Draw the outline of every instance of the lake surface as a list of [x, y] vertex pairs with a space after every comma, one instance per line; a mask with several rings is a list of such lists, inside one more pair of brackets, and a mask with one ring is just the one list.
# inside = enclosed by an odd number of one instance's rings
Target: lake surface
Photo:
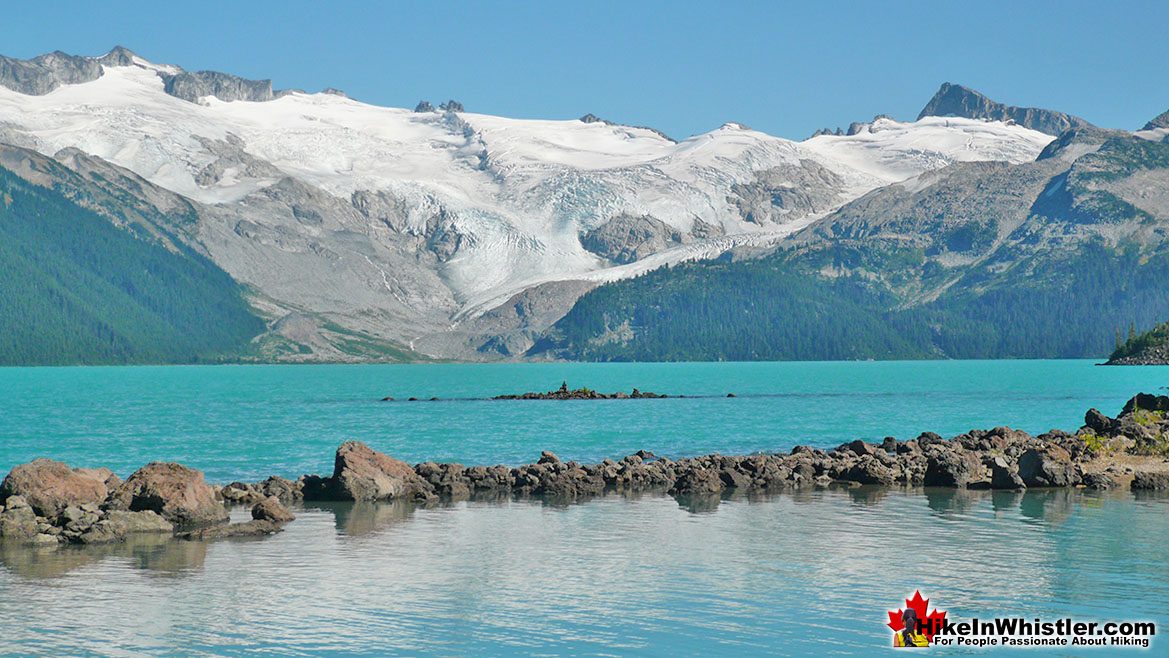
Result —
[[[685, 502], [663, 495], [609, 496], [563, 507], [530, 500], [408, 505], [326, 505], [305, 507], [283, 533], [263, 540], [205, 543], [147, 539], [114, 548], [0, 549], [0, 656], [57, 656], [868, 655], [892, 642], [885, 617], [917, 589], [954, 618], [1009, 616], [1169, 622], [1169, 497], [1076, 491], [974, 492], [858, 488]], [[910, 437], [928, 429], [948, 436], [976, 427], [1008, 425], [1034, 432], [1077, 428], [1089, 406], [1114, 416], [1133, 393], [1162, 391], [1169, 368], [1104, 368], [1080, 361], [996, 362], [279, 366], [0, 369], [0, 469], [44, 455], [86, 466], [109, 466], [124, 477], [150, 459], [175, 460], [204, 470], [213, 482], [330, 471], [335, 445], [352, 438], [404, 459], [517, 464], [551, 448], [566, 460], [595, 461], [645, 448], [666, 456], [787, 450], [799, 443], [828, 447], [853, 438]], [[488, 401], [474, 398], [556, 388], [564, 381], [604, 392], [637, 388], [689, 398], [598, 402]], [[1140, 653], [1106, 649], [1053, 654], [1097, 656]], [[437, 402], [378, 402], [386, 396], [442, 399]], [[1146, 655], [1164, 655], [1164, 637]]]

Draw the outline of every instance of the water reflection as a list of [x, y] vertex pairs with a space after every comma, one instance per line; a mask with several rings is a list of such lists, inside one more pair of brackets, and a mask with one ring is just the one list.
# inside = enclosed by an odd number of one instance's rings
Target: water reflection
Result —
[[[333, 503], [304, 506], [284, 532], [258, 541], [203, 543], [144, 536], [129, 544], [38, 551], [8, 547], [0, 551], [0, 627], [5, 629], [4, 650], [27, 656], [92, 655], [211, 656], [278, 655], [325, 656], [444, 655], [869, 655], [890, 640], [880, 618], [916, 587], [961, 618], [997, 612], [1030, 616], [1080, 616], [1163, 620], [1169, 601], [1169, 577], [1162, 565], [1169, 527], [1163, 520], [1169, 497], [1075, 491], [981, 492], [857, 487], [677, 499], [661, 495], [612, 494], [565, 507], [535, 499], [449, 502], [426, 505]], [[891, 556], [915, 555], [914, 569], [892, 568]], [[110, 609], [149, 610], [113, 620]]]
[[202, 567], [207, 553], [207, 544], [203, 542], [174, 540], [170, 535], [143, 534], [131, 536], [126, 542], [85, 546], [29, 547], [0, 542], [0, 563], [14, 573], [27, 578], [57, 578], [76, 570], [109, 559], [121, 559], [134, 568], [154, 572], [162, 576], [179, 577]]
[[[921, 501], [932, 514], [948, 521], [965, 521], [977, 524], [986, 518], [980, 511], [1020, 522], [1042, 522], [1051, 526], [1063, 524], [1076, 515], [1077, 509], [1136, 502], [1169, 502], [1169, 492], [1090, 491], [1074, 489], [1039, 489], [1016, 491], [894, 488], [868, 485], [860, 486], [738, 493], [730, 492], [672, 496], [678, 507], [693, 515], [716, 515], [723, 504], [740, 502], [749, 505], [782, 507], [790, 503], [815, 506], [836, 505], [846, 500], [854, 506], [880, 511], [892, 499], [901, 508], [906, 500]], [[116, 559], [136, 568], [168, 576], [184, 576], [202, 567], [209, 550], [215, 550], [208, 542], [177, 540], [167, 535], [137, 535], [122, 543], [87, 546], [31, 547], [0, 542], [0, 565], [25, 578], [55, 578], [107, 559]], [[410, 523], [420, 511], [454, 510], [471, 504], [480, 514], [490, 514], [492, 509], [509, 505], [523, 505], [555, 510], [604, 501], [619, 502], [630, 505], [672, 498], [660, 492], [618, 491], [596, 498], [580, 500], [535, 497], [521, 498], [497, 494], [477, 494], [469, 500], [416, 503], [401, 501], [379, 503], [363, 502], [313, 502], [296, 511], [298, 515], [319, 515], [329, 519], [337, 535], [351, 537], [373, 535]], [[236, 544], [270, 541], [266, 536], [224, 540]], [[848, 510], [833, 509], [835, 515]]]

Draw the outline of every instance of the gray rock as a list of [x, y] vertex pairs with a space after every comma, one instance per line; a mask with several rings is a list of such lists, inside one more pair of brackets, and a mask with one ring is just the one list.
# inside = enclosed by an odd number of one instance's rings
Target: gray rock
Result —
[[650, 255], [681, 244], [688, 241], [681, 233], [659, 220], [649, 216], [618, 215], [610, 219], [603, 224], [585, 233], [581, 238], [581, 244], [587, 250], [601, 257], [614, 262], [625, 264], [637, 261]]
[[165, 93], [190, 102], [197, 102], [200, 97], [213, 96], [224, 101], [239, 101], [262, 102], [274, 100], [276, 97], [273, 91], [271, 80], [251, 80], [228, 74], [212, 71], [183, 72], [173, 74], [159, 72], [163, 81]]
[[928, 116], [944, 117], [948, 116], [1005, 121], [1010, 121], [1038, 131], [1057, 136], [1070, 128], [1092, 126], [1088, 121], [1060, 112], [1035, 108], [1024, 108], [1009, 106], [993, 101], [973, 90], [949, 83], [943, 83], [939, 90], [918, 115], [919, 120]]
[[1143, 126], [1142, 130], [1151, 130], [1161, 128], [1169, 128], [1169, 109], [1148, 122]]
[[952, 487], [963, 488], [977, 479], [981, 471], [981, 465], [977, 457], [966, 452], [936, 445], [931, 445], [927, 454], [927, 466], [924, 477], [924, 485], [929, 486]]
[[1131, 484], [1131, 488], [1135, 490], [1169, 490], [1169, 472], [1136, 471], [1134, 474]]
[[1018, 475], [1028, 487], [1067, 487], [1078, 483], [1079, 478], [1066, 450], [1057, 446], [1047, 446], [1040, 449], [1029, 449], [1018, 458]]
[[815, 161], [804, 159], [797, 165], [783, 165], [756, 172], [756, 180], [750, 183], [732, 185], [728, 201], [734, 205], [744, 220], [760, 225], [790, 221], [815, 213], [825, 212], [838, 206], [842, 200], [840, 191], [844, 186], [842, 179]]
[[22, 60], [0, 56], [0, 85], [23, 94], [34, 95], [44, 95], [63, 85], [84, 83], [98, 79], [104, 73], [101, 64], [93, 58], [69, 55], [60, 51], [56, 51], [27, 60]]
[[38, 522], [32, 508], [25, 505], [12, 506], [10, 497], [8, 506], [0, 514], [0, 541], [7, 541], [19, 543], [28, 541], [38, 534]]
[[1025, 483], [1018, 473], [1016, 465], [1010, 460], [1003, 457], [995, 457], [990, 465], [991, 473], [991, 488], [1013, 490], [1022, 489], [1026, 487]]
[[464, 106], [460, 102], [453, 100], [449, 100], [445, 103], [440, 104], [439, 109], [445, 112], [454, 112], [456, 113], [465, 111]]
[[434, 106], [428, 101], [422, 100], [415, 107], [413, 111], [416, 113], [425, 113], [434, 112], [435, 110]]

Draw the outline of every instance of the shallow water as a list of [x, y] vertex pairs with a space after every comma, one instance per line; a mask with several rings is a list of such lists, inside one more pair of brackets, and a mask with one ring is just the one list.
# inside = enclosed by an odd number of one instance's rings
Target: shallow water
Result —
[[[530, 500], [410, 505], [308, 506], [282, 534], [260, 540], [203, 543], [144, 538], [119, 547], [42, 549], [0, 548], [0, 656], [868, 655], [892, 642], [884, 621], [916, 588], [955, 618], [1009, 616], [1169, 622], [1169, 498], [1117, 492], [966, 492], [859, 488], [682, 501], [664, 495], [610, 496], [568, 506]], [[668, 456], [784, 450], [796, 443], [830, 446], [853, 438], [910, 437], [928, 429], [944, 434], [1005, 424], [1036, 432], [1055, 427], [1075, 430], [1090, 405], [1113, 415], [1135, 391], [1157, 391], [1169, 378], [1169, 368], [1099, 368], [1080, 361], [766, 364], [533, 364], [513, 365], [0, 369], [0, 469], [44, 454], [86, 466], [108, 465], [123, 476], [150, 459], [173, 459], [205, 470], [211, 482], [328, 471], [336, 444], [353, 438], [410, 461], [527, 462], [549, 447], [566, 459], [593, 461], [645, 448]], [[450, 400], [556, 388], [561, 381], [605, 391], [633, 388], [693, 397], [682, 399], [590, 402]], [[378, 402], [385, 395], [444, 398], [439, 402]], [[1164, 654], [1165, 642], [1155, 640], [1152, 655]]]
[[1169, 621], [1169, 587], [1163, 550], [1169, 540], [1169, 498], [1065, 491], [1010, 493], [860, 489], [730, 499], [691, 507], [665, 496], [608, 497], [565, 507], [532, 501], [464, 502], [416, 509], [406, 505], [336, 505], [303, 509], [285, 532], [267, 539], [209, 544], [163, 540], [99, 549], [18, 550], [0, 553], [0, 618], [6, 655], [83, 656], [690, 655], [867, 655], [892, 643], [884, 614], [918, 589], [953, 618], [1009, 616]]

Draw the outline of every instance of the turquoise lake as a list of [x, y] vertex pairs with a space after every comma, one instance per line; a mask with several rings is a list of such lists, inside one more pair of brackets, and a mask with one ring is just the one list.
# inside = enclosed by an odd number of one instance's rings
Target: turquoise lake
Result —
[[[864, 488], [732, 497], [695, 508], [663, 495], [609, 496], [567, 506], [531, 501], [305, 506], [282, 534], [261, 540], [209, 543], [147, 539], [112, 547], [41, 551], [0, 546], [0, 656], [564, 656], [871, 655], [892, 643], [886, 615], [917, 590], [954, 618], [1009, 616], [1169, 622], [1169, 497], [1081, 491], [979, 492]], [[1136, 391], [1165, 392], [1169, 367], [1097, 367], [1089, 361], [140, 367], [0, 369], [0, 470], [45, 455], [79, 466], [108, 466], [123, 477], [150, 460], [174, 460], [202, 470], [216, 483], [331, 471], [333, 450], [344, 440], [357, 440], [402, 459], [515, 464], [534, 461], [542, 449], [590, 463], [644, 449], [666, 456], [789, 450], [796, 443], [828, 447], [853, 439], [911, 438], [928, 429], [946, 436], [1002, 424], [1032, 432], [1079, 428], [1089, 406], [1113, 416]], [[562, 381], [603, 391], [641, 389], [685, 398], [603, 401], [489, 401], [486, 396], [557, 389]], [[1047, 651], [1048, 655], [1167, 655], [1169, 639], [1155, 638], [1150, 652], [1109, 648]], [[934, 648], [949, 654], [992, 652]]]

